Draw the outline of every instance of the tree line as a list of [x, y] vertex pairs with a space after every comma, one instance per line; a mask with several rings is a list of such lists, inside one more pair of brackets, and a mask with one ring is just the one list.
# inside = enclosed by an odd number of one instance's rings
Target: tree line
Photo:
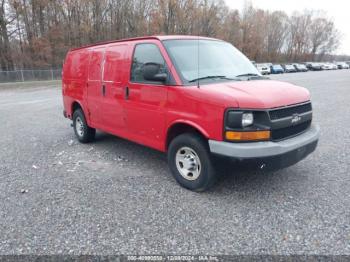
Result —
[[2, 70], [9, 70], [21, 68], [52, 68], [61, 67], [66, 53], [70, 48], [77, 47], [96, 42], [147, 35], [166, 34], [174, 34], [197, 35], [215, 37], [228, 41], [233, 44], [252, 60], [272, 62], [318, 60], [328, 57], [339, 45], [340, 35], [333, 22], [328, 18], [324, 12], [306, 11], [289, 15], [282, 11], [268, 11], [254, 8], [248, 1], [243, 10], [233, 10], [228, 7], [223, 0], [0, 0], [0, 65]]

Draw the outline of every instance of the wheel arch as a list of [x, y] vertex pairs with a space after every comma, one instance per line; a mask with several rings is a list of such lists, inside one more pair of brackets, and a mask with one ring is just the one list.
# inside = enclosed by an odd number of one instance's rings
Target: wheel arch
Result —
[[165, 149], [167, 152], [169, 145], [173, 139], [179, 135], [186, 133], [195, 133], [199, 135], [206, 140], [209, 139], [209, 134], [205, 131], [206, 130], [197, 124], [189, 121], [176, 121], [169, 126], [167, 130], [165, 145]]
[[80, 101], [75, 99], [70, 101], [70, 115], [67, 115], [71, 118], [72, 118], [75, 110], [80, 109], [82, 110], [86, 118], [88, 118], [87, 111], [83, 105], [84, 104]]
[[73, 115], [74, 112], [78, 109], [82, 109], [84, 113], [84, 110], [80, 102], [79, 102], [75, 100], [74, 100], [71, 105], [71, 114]]

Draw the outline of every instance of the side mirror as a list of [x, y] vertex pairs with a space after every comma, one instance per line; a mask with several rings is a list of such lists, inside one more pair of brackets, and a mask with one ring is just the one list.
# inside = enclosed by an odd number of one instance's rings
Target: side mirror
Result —
[[164, 82], [167, 80], [168, 76], [166, 73], [160, 73], [160, 64], [154, 63], [145, 63], [142, 68], [142, 70], [143, 78], [148, 81], [163, 82]]

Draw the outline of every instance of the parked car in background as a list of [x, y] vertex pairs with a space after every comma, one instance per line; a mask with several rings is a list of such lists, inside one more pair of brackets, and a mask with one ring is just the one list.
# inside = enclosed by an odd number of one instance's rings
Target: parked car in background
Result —
[[284, 73], [284, 70], [282, 66], [278, 64], [275, 64], [271, 66], [270, 67], [271, 74], [280, 74]]
[[332, 70], [333, 68], [333, 66], [329, 63], [323, 63], [322, 66], [322, 70]]
[[349, 69], [349, 65], [347, 63], [343, 62], [338, 62], [336, 63], [339, 70], [340, 69]]
[[307, 67], [303, 64], [293, 64], [293, 65], [295, 68], [297, 72], [306, 72], [308, 71]]
[[296, 68], [291, 64], [285, 64], [284, 66], [283, 64], [284, 71], [287, 73], [292, 73], [297, 72]]
[[264, 64], [256, 64], [256, 66], [259, 71], [262, 75], [268, 75], [272, 72], [271, 71], [268, 65]]
[[322, 70], [322, 65], [319, 63], [311, 62], [307, 62], [309, 63], [306, 63], [307, 68], [312, 71], [318, 71]]
[[332, 71], [333, 70], [337, 70], [338, 68], [338, 66], [334, 63], [329, 63], [331, 66]]

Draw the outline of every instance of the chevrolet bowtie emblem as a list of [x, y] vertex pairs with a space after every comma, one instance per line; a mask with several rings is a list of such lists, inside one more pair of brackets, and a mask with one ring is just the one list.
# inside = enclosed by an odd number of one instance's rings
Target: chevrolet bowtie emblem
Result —
[[292, 117], [291, 122], [292, 124], [296, 124], [297, 123], [301, 120], [301, 116], [298, 114], [294, 114]]

